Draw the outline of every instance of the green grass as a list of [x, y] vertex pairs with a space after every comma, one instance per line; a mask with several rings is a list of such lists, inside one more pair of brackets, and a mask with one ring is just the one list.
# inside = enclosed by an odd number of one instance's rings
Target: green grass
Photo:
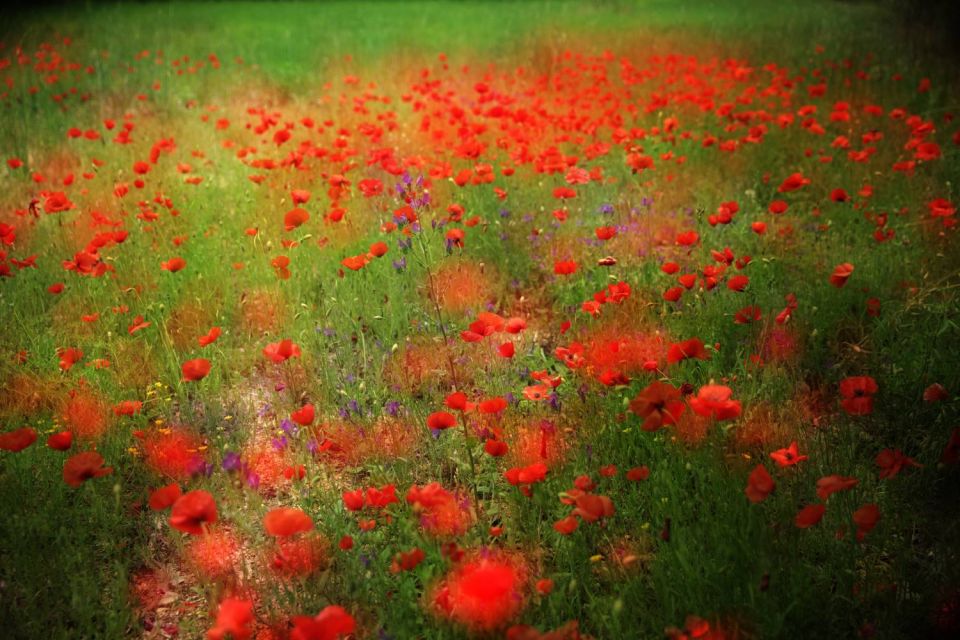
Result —
[[[473, 497], [476, 520], [455, 542], [468, 552], [487, 545], [523, 557], [529, 577], [554, 580], [550, 596], [525, 588], [526, 606], [512, 621], [551, 630], [572, 619], [593, 638], [656, 637], [695, 614], [735, 638], [855, 637], [873, 628], [881, 638], [947, 637], [958, 625], [936, 613], [958, 597], [957, 469], [939, 462], [956, 421], [959, 365], [956, 230], [940, 230], [925, 208], [932, 198], [957, 199], [956, 124], [943, 118], [957, 105], [951, 65], [935, 50], [899, 44], [894, 10], [884, 3], [752, 2], [340, 3], [89, 4], [19, 13], [4, 27], [2, 58], [18, 45], [31, 56], [44, 41], [82, 68], [50, 84], [27, 64], [0, 70], [14, 84], [0, 102], [0, 156], [22, 158], [24, 169], [0, 169], [0, 220], [18, 229], [9, 257], [38, 255], [37, 266], [0, 279], [1, 432], [31, 425], [41, 437], [23, 453], [0, 452], [0, 615], [7, 637], [158, 637], [163, 624], [176, 624], [182, 637], [203, 637], [223, 596], [256, 594], [257, 625], [286, 631], [288, 619], [339, 603], [355, 616], [363, 637], [469, 638], [469, 632], [432, 614], [426, 602], [452, 564], [443, 540], [426, 535], [404, 497], [410, 485], [435, 481]], [[641, 69], [660, 69], [652, 55], [738, 60], [759, 84], [772, 63], [806, 86], [815, 67], [829, 90], [822, 98], [800, 90], [786, 103], [763, 106], [778, 115], [812, 103], [826, 135], [767, 122], [766, 141], [727, 153], [648, 132], [675, 114], [681, 131], [738, 139], [747, 130], [692, 106], [671, 104], [624, 121], [650, 134], [636, 141], [658, 166], [634, 176], [607, 123], [596, 133], [613, 151], [597, 160], [583, 160], [585, 142], [533, 139], [536, 153], [551, 144], [614, 181], [583, 186], [561, 225], [551, 191], [564, 180], [522, 166], [509, 178], [492, 123], [483, 156], [468, 160], [416, 136], [422, 115], [445, 104], [414, 92], [424, 68], [469, 104], [481, 79], [501, 91], [564, 70], [564, 52], [597, 57], [607, 49], [617, 56], [606, 67], [618, 91], [621, 57]], [[554, 350], [603, 331], [608, 338], [662, 333], [669, 343], [699, 336], [712, 356], [664, 367], [662, 378], [674, 385], [728, 384], [745, 409], [738, 420], [645, 433], [627, 403], [659, 375], [632, 371], [629, 386], [603, 386], [592, 373], [564, 368]], [[149, 490], [170, 482], [145, 462], [142, 433], [184, 424], [203, 441], [212, 472], [179, 479], [184, 490], [202, 488], [216, 497], [222, 526], [243, 545], [233, 578], [210, 579], [189, 565], [191, 540], [145, 506]], [[379, 228], [401, 204], [393, 189], [399, 178], [364, 162], [367, 151], [395, 146], [398, 158], [441, 156], [457, 172], [487, 161], [507, 196], [437, 178], [421, 231], [408, 238]], [[257, 169], [237, 160], [239, 148], [258, 147], [253, 157], [283, 158], [296, 142], [280, 148], [245, 129], [255, 106], [285, 122], [334, 120], [320, 139], [332, 154], [338, 128], [348, 128], [356, 167], [308, 156], [309, 171]], [[95, 446], [115, 472], [74, 489], [62, 482], [63, 455], [42, 446], [47, 435], [71, 425], [63, 410], [71, 392], [95, 395], [110, 425], [107, 434], [72, 451]], [[329, 545], [327, 569], [287, 582], [272, 577], [263, 514], [277, 505], [302, 507]], [[281, 435], [280, 420], [310, 401], [327, 432], [291, 435], [283, 465], [305, 465], [306, 479], [272, 492], [220, 467], [228, 452], [251, 453]], [[500, 425], [516, 449], [522, 428], [547, 420], [566, 447], [529, 499], [502, 477], [512, 463], [485, 455], [479, 432]], [[899, 107], [934, 123], [943, 156], [906, 177], [889, 169], [906, 156], [907, 130], [900, 121], [856, 115], [849, 125], [826, 121], [836, 101]], [[661, 298], [677, 280], [659, 270], [664, 259], [700, 273], [724, 247], [751, 258], [746, 292], [694, 287], [676, 305]], [[481, 417], [468, 441], [459, 426], [433, 438], [423, 425], [454, 385], [475, 399], [513, 394], [502, 421]], [[562, 537], [551, 526], [571, 511], [558, 497], [586, 473], [615, 504], [616, 515]], [[129, 238], [102, 253], [114, 271], [101, 278], [76, 276], [60, 266], [106, 226], [90, 225], [92, 210], [120, 222]], [[458, 338], [484, 308], [529, 321], [511, 361], [496, 356], [501, 333], [474, 345]], [[325, 223], [329, 173], [382, 179], [384, 196], [349, 199], [343, 223]], [[830, 496], [823, 522], [805, 531], [792, 524], [798, 509], [816, 501], [816, 480], [831, 474], [857, 477], [856, 488]], [[848, 416], [839, 408], [839, 380], [870, 374], [880, 387], [870, 416]], [[394, 483], [401, 501], [377, 516], [347, 512], [342, 492]], [[173, 575], [176, 604], [158, 611], [139, 603], [132, 585], [148, 571]], [[866, 182], [877, 187], [865, 210], [888, 213], [894, 239], [878, 244], [863, 210], [829, 200], [830, 189], [844, 187], [856, 203]], [[177, 144], [123, 200], [111, 195], [156, 141], [172, 137]], [[66, 190], [78, 209], [37, 218], [15, 214], [45, 190]], [[852, 163], [830, 143], [842, 133], [859, 149], [861, 134], [873, 128], [885, 133], [870, 163]], [[630, 283], [631, 299], [592, 318], [579, 306], [614, 281]], [[553, 405], [522, 400], [531, 370], [565, 377]], [[292, 187], [312, 190], [309, 222], [293, 232], [282, 231]], [[874, 460], [886, 448], [900, 449], [923, 465], [882, 481]], [[759, 505], [743, 496], [748, 474], [761, 461], [776, 479], [776, 490]], [[309, 451], [324, 436], [375, 452], [344, 463]], [[882, 518], [862, 543], [855, 540], [851, 513], [868, 502], [878, 504]], [[438, 287], [490, 289], [459, 310], [432, 302]], [[381, 428], [394, 401], [400, 430], [414, 445], [388, 453]], [[300, 345], [301, 358], [273, 366], [260, 351], [285, 337]], [[809, 461], [778, 470], [767, 455], [796, 438]], [[671, 245], [676, 232], [696, 228], [702, 240], [687, 253], [649, 240], [664, 229]], [[389, 253], [354, 273], [340, 264], [382, 239]], [[433, 226], [454, 202], [483, 221], [475, 227]], [[412, 572], [390, 572], [395, 554], [418, 546], [427, 556]], [[214, 363], [201, 382], [182, 381], [181, 363], [201, 356]], [[734, 224], [711, 226], [705, 218], [730, 199], [741, 205]], [[443, 279], [451, 268], [481, 265], [487, 284]], [[377, 143], [365, 140], [361, 122], [386, 127], [389, 112], [400, 125]], [[813, 181], [797, 193], [779, 194], [776, 186], [796, 170]], [[855, 273], [842, 290], [827, 284], [834, 265], [853, 262]], [[763, 322], [734, 325], [732, 314], [754, 303], [763, 309]], [[56, 350], [82, 347], [82, 362], [61, 373]], [[599, 247], [586, 243], [602, 225], [621, 225], [618, 237]], [[934, 381], [949, 389], [951, 400], [925, 404], [921, 394]], [[115, 417], [109, 407], [131, 399], [145, 402], [138, 416]], [[573, 277], [555, 277], [552, 262], [572, 256], [581, 266]], [[799, 304], [789, 324], [771, 322], [791, 292]], [[135, 125], [130, 146], [111, 143], [128, 112]], [[201, 349], [194, 339], [215, 325], [224, 328], [219, 341]], [[100, 130], [100, 141], [67, 139], [70, 127]], [[778, 359], [767, 338], [777, 330], [792, 346]], [[465, 228], [465, 248], [445, 246], [449, 227]], [[356, 111], [354, 98], [366, 92], [391, 98]], [[652, 469], [648, 481], [629, 482], [623, 473], [642, 464]], [[270, 260], [289, 255], [291, 278], [280, 280]], [[776, 197], [790, 200], [789, 213], [777, 218], [765, 210]], [[187, 260], [184, 271], [168, 274], [159, 264], [177, 255]], [[187, 185], [175, 165], [186, 162], [204, 182]], [[140, 199], [161, 216], [155, 221], [137, 219]], [[648, 84], [632, 90], [641, 107], [657, 88]], [[758, 423], [775, 434], [762, 443], [749, 438]], [[69, 188], [51, 185], [67, 171], [77, 178]], [[136, 314], [152, 326], [128, 336]], [[749, 231], [754, 219], [770, 225], [763, 237]], [[871, 296], [882, 303], [879, 318], [866, 313]], [[336, 548], [346, 534], [356, 542], [349, 553]], [[595, 266], [608, 253], [618, 258], [616, 267]], [[67, 284], [58, 297], [45, 291], [54, 281]], [[376, 517], [377, 527], [363, 532], [358, 521]], [[270, 176], [262, 186], [247, 179], [254, 172]], [[739, 112], [755, 107], [725, 95]], [[170, 197], [178, 217], [153, 197]], [[687, 157], [683, 166], [662, 158], [669, 153]], [[176, 72], [204, 60], [196, 74]]]

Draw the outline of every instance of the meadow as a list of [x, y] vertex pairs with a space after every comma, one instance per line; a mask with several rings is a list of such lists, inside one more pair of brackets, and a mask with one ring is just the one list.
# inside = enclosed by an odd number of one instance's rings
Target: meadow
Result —
[[960, 636], [960, 318], [957, 232], [960, 126], [956, 57], [933, 32], [905, 31], [891, 2], [471, 2], [67, 4], [11, 13], [0, 32], [0, 635], [6, 638], [406, 639], [952, 638]]

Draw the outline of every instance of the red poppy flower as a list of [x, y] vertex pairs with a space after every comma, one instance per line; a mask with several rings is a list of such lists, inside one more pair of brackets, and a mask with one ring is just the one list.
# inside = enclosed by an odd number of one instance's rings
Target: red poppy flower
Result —
[[528, 400], [535, 402], [546, 400], [550, 397], [552, 389], [549, 385], [540, 384], [525, 387], [523, 391], [524, 397]]
[[484, 449], [487, 454], [493, 457], [500, 457], [506, 454], [509, 450], [508, 444], [500, 440], [489, 439], [485, 441]]
[[949, 201], [943, 198], [937, 198], [927, 204], [931, 217], [946, 218], [952, 216], [956, 213], [956, 207]]
[[840, 382], [840, 391], [843, 398], [841, 405], [848, 414], [857, 416], [871, 414], [873, 407], [873, 395], [879, 390], [874, 378], [867, 376], [856, 376], [847, 378]]
[[507, 408], [507, 401], [501, 397], [495, 397], [490, 399], [484, 400], [478, 404], [478, 408], [481, 413], [490, 414], [496, 414], [501, 412]]
[[327, 566], [329, 555], [326, 540], [320, 536], [310, 535], [294, 537], [278, 537], [270, 563], [271, 569], [287, 577], [306, 577]]
[[770, 453], [770, 457], [781, 467], [792, 466], [809, 458], [805, 455], [799, 455], [798, 446], [796, 440], [786, 448], [777, 450]]
[[206, 640], [223, 640], [228, 637], [234, 640], [247, 640], [251, 637], [253, 632], [250, 626], [254, 623], [253, 608], [253, 601], [232, 597], [227, 597], [220, 603], [214, 627], [207, 631]]
[[677, 280], [684, 290], [691, 290], [696, 283], [697, 279], [697, 273], [686, 273], [688, 274], [683, 274], [677, 277]]
[[737, 275], [730, 278], [727, 282], [728, 289], [737, 292], [742, 292], [749, 283], [749, 277], [742, 275]]
[[438, 411], [429, 415], [427, 419], [427, 426], [432, 430], [441, 430], [450, 428], [456, 425], [457, 423], [455, 416], [445, 411]]
[[379, 179], [373, 178], [362, 179], [357, 185], [365, 197], [372, 197], [383, 192], [383, 184]]
[[206, 335], [198, 337], [198, 342], [199, 346], [204, 347], [209, 345], [216, 341], [220, 337], [221, 333], [221, 328], [214, 326], [216, 327], [212, 327]]
[[830, 199], [835, 202], [845, 202], [849, 200], [849, 196], [845, 190], [841, 188], [837, 188], [832, 190], [830, 195]]
[[806, 185], [810, 184], [810, 180], [806, 178], [800, 173], [793, 173], [784, 180], [778, 188], [778, 192], [783, 193], [794, 191]]
[[768, 211], [773, 214], [778, 215], [784, 213], [788, 208], [788, 203], [782, 200], [775, 200], [770, 203], [768, 207]]
[[201, 490], [193, 490], [181, 496], [173, 505], [169, 521], [170, 525], [176, 529], [194, 535], [200, 535], [204, 533], [204, 525], [213, 523], [217, 521], [217, 509], [213, 496], [208, 492]]
[[764, 500], [775, 489], [775, 482], [762, 464], [758, 464], [750, 474], [748, 478], [748, 483], [745, 492], [749, 500], [754, 503], [758, 503]]
[[377, 258], [381, 257], [388, 252], [388, 248], [387, 244], [381, 241], [379, 241], [372, 244], [369, 249], [369, 253], [373, 256]]
[[161, 269], [166, 270], [172, 273], [182, 270], [186, 266], [186, 262], [183, 258], [179, 257], [175, 257], [167, 261], [163, 261], [161, 264]]
[[264, 519], [264, 526], [269, 535], [277, 537], [286, 537], [312, 530], [314, 525], [310, 517], [300, 509], [288, 507], [278, 507], [268, 512]]
[[367, 505], [376, 508], [384, 508], [391, 504], [399, 502], [398, 501], [394, 484], [388, 484], [379, 488], [373, 487], [367, 487], [365, 497]]
[[612, 516], [615, 512], [614, 505], [609, 497], [586, 493], [577, 497], [575, 503], [576, 507], [572, 514], [578, 516], [586, 522], [594, 522], [602, 518], [607, 518]]
[[760, 306], [747, 306], [735, 313], [734, 320], [736, 324], [746, 324], [760, 320], [762, 313]]
[[710, 360], [710, 353], [705, 350], [703, 342], [698, 338], [695, 337], [679, 343], [671, 344], [668, 350], [667, 358], [667, 362], [671, 364], [676, 363], [689, 358], [693, 358], [701, 360]]
[[873, 503], [869, 503], [864, 505], [855, 512], [852, 517], [854, 522], [857, 526], [856, 539], [862, 542], [865, 537], [876, 525], [880, 518], [880, 511], [877, 505]]
[[299, 347], [289, 339], [284, 339], [277, 343], [269, 343], [263, 350], [263, 355], [274, 363], [281, 363], [293, 357], [301, 357], [301, 351]]
[[179, 499], [182, 494], [181, 487], [177, 483], [173, 483], [154, 490], [150, 494], [148, 501], [149, 508], [156, 511], [164, 510], [170, 507]]
[[461, 229], [457, 228], [452, 228], [446, 232], [445, 237], [450, 245], [460, 248], [464, 247], [465, 232]]
[[554, 523], [552, 528], [562, 535], [570, 535], [578, 528], [580, 520], [576, 516], [570, 515]]
[[445, 399], [444, 404], [449, 408], [460, 411], [468, 411], [473, 409], [474, 404], [469, 402], [466, 395], [463, 392], [457, 391], [449, 394]]
[[152, 323], [144, 321], [143, 315], [137, 315], [132, 324], [128, 328], [128, 334], [133, 335], [139, 331], [152, 325]]
[[114, 414], [118, 416], [124, 415], [125, 416], [131, 416], [135, 415], [141, 411], [143, 405], [142, 401], [130, 400], [122, 401], [113, 407]]
[[554, 583], [551, 579], [547, 578], [542, 578], [536, 582], [535, 587], [538, 593], [543, 596], [549, 595], [552, 591], [554, 587]]
[[401, 571], [409, 571], [415, 568], [425, 559], [426, 555], [419, 546], [407, 552], [400, 552], [395, 555], [390, 568], [391, 573], [398, 573]]
[[960, 458], [960, 427], [954, 428], [948, 441], [941, 455], [940, 461], [944, 464], [956, 464]]
[[12, 452], [19, 452], [32, 444], [37, 440], [37, 435], [35, 430], [29, 427], [25, 427], [20, 429], [6, 433], [0, 434], [0, 450], [4, 450]]
[[316, 616], [312, 618], [307, 616], [295, 616], [292, 620], [294, 627], [290, 634], [291, 640], [337, 640], [355, 632], [355, 619], [341, 607], [336, 605], [331, 605], [326, 607]]
[[539, 462], [523, 467], [512, 468], [505, 472], [504, 476], [511, 485], [528, 485], [541, 482], [545, 479], [546, 474], [548, 470], [546, 464]]
[[741, 403], [737, 400], [731, 400], [732, 391], [728, 386], [711, 384], [700, 387], [697, 396], [691, 397], [689, 403], [692, 410], [699, 415], [712, 418], [719, 421], [736, 418], [741, 414]]
[[86, 250], [75, 253], [73, 260], [63, 261], [62, 265], [65, 270], [71, 271], [75, 271], [79, 274], [97, 277], [104, 275], [107, 271], [112, 270], [112, 267], [101, 261], [100, 256], [94, 251], [89, 251]]
[[627, 155], [627, 165], [630, 166], [633, 174], [654, 168], [654, 162], [653, 158], [637, 153], [631, 153]]
[[279, 255], [271, 260], [271, 265], [275, 270], [277, 277], [284, 280], [289, 279], [291, 275], [289, 268], [290, 258], [284, 255]]
[[75, 363], [82, 359], [84, 355], [83, 351], [79, 349], [70, 347], [58, 349], [59, 362], [59, 366], [62, 371], [67, 371], [71, 369]]
[[365, 266], [369, 260], [365, 255], [360, 255], [356, 256], [348, 257], [341, 261], [341, 265], [353, 271], [357, 271]]
[[821, 504], [811, 504], [800, 510], [795, 519], [795, 525], [799, 528], [808, 528], [813, 526], [820, 522], [825, 512], [825, 506]]
[[816, 493], [821, 500], [826, 501], [830, 495], [839, 491], [848, 490], [857, 485], [859, 481], [853, 477], [845, 477], [838, 475], [831, 475], [820, 478], [816, 483], [817, 489]]
[[898, 449], [884, 449], [876, 457], [875, 462], [880, 469], [879, 478], [884, 479], [893, 478], [902, 470], [906, 467], [915, 467], [919, 468], [923, 466], [913, 459], [905, 455]]
[[565, 181], [570, 185], [578, 185], [587, 184], [591, 181], [590, 173], [586, 170], [580, 167], [572, 166], [567, 172], [565, 176]]
[[923, 400], [929, 403], [943, 401], [947, 400], [951, 397], [949, 392], [939, 383], [933, 383], [924, 390], [923, 396]]
[[311, 404], [305, 404], [299, 409], [291, 413], [290, 417], [293, 422], [302, 426], [308, 426], [313, 423], [315, 416], [315, 407]]
[[44, 203], [44, 210], [48, 213], [56, 213], [71, 210], [76, 206], [68, 198], [64, 192], [51, 192], [53, 193], [40, 194], [45, 198]]
[[283, 476], [289, 480], [302, 480], [306, 474], [306, 469], [305, 465], [296, 465], [294, 466], [289, 466], [284, 469]]
[[680, 390], [675, 388], [668, 384], [655, 381], [642, 390], [629, 404], [629, 410], [644, 420], [642, 427], [643, 431], [655, 431], [664, 426], [675, 424], [685, 410], [685, 406], [681, 399]]
[[63, 451], [69, 450], [72, 446], [73, 434], [70, 430], [50, 435], [46, 443], [49, 448], [54, 450]]
[[572, 260], [566, 260], [564, 261], [556, 261], [554, 267], [554, 273], [558, 275], [570, 275], [576, 272], [578, 268], [578, 266], [576, 262]]
[[341, 495], [345, 506], [349, 511], [358, 511], [364, 507], [364, 494], [362, 489], [358, 489], [354, 491], [345, 492]]
[[650, 474], [650, 469], [646, 466], [642, 466], [633, 468], [627, 471], [625, 475], [626, 479], [631, 481], [638, 482], [648, 479]]
[[581, 306], [581, 309], [585, 312], [595, 317], [599, 316], [601, 308], [601, 303], [595, 300], [585, 301]]
[[596, 237], [600, 240], [609, 240], [617, 235], [617, 228], [613, 226], [605, 226], [603, 227], [597, 227], [595, 230]]
[[183, 363], [182, 368], [183, 379], [186, 381], [199, 381], [208, 375], [211, 368], [211, 364], [209, 360], [202, 358], [190, 360]]
[[507, 321], [501, 316], [495, 313], [484, 311], [477, 314], [477, 318], [474, 322], [470, 324], [470, 331], [474, 332], [483, 337], [486, 337], [500, 331], [504, 330]]
[[511, 317], [506, 322], [504, 326], [504, 331], [511, 334], [518, 334], [525, 330], [527, 326], [526, 319], [519, 317]]
[[284, 225], [285, 231], [289, 232], [299, 227], [310, 219], [309, 213], [304, 209], [297, 207], [287, 212], [284, 217]]
[[915, 159], [921, 161], [928, 161], [935, 160], [941, 157], [941, 149], [936, 143], [927, 141], [918, 144], [915, 150]]
[[724, 637], [727, 635], [718, 628], [715, 634], [711, 632], [711, 626], [709, 622], [698, 616], [690, 614], [686, 616], [684, 623], [684, 628], [681, 633], [678, 629], [679, 636], [673, 635], [672, 631], [667, 634], [669, 638], [675, 638], [675, 640], [698, 639], [710, 640], [715, 637]]
[[464, 560], [440, 583], [432, 596], [433, 605], [439, 615], [478, 631], [490, 631], [505, 624], [519, 612], [523, 605], [522, 595], [526, 580], [526, 574], [518, 564], [496, 557], [482, 557], [476, 560]]
[[99, 453], [92, 451], [75, 454], [67, 460], [63, 469], [63, 479], [71, 487], [78, 488], [87, 480], [111, 474], [113, 471], [113, 467], [103, 467], [104, 459]]
[[[577, 491], [575, 494], [572, 492], [568, 492], [566, 497], [560, 500], [565, 504], [573, 504], [576, 498], [583, 493], [592, 491], [596, 488], [596, 484], [592, 478], [588, 475], [581, 475], [574, 479], [574, 485]], [[572, 496], [573, 500], [567, 500]]]
[[854, 266], [850, 263], [843, 263], [835, 267], [835, 268], [830, 277], [830, 284], [838, 288], [842, 288], [854, 271]]
[[680, 298], [684, 291], [684, 287], [673, 287], [664, 292], [663, 296], [662, 296], [665, 301], [672, 302], [677, 302]]

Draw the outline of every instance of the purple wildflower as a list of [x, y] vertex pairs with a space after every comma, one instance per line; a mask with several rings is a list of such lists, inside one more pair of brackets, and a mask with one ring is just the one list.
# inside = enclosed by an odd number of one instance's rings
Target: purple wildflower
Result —
[[236, 471], [240, 470], [242, 464], [240, 455], [235, 452], [227, 451], [224, 455], [221, 466], [224, 471]]

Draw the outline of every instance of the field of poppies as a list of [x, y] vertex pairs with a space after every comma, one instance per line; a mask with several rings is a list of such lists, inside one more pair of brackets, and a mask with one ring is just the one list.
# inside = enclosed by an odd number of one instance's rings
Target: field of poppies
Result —
[[744, 2], [192, 4], [72, 5], [11, 15], [0, 46], [0, 615], [3, 638], [407, 639], [954, 638], [960, 633], [960, 256], [958, 241], [960, 106], [955, 57], [901, 31], [889, 3]]

